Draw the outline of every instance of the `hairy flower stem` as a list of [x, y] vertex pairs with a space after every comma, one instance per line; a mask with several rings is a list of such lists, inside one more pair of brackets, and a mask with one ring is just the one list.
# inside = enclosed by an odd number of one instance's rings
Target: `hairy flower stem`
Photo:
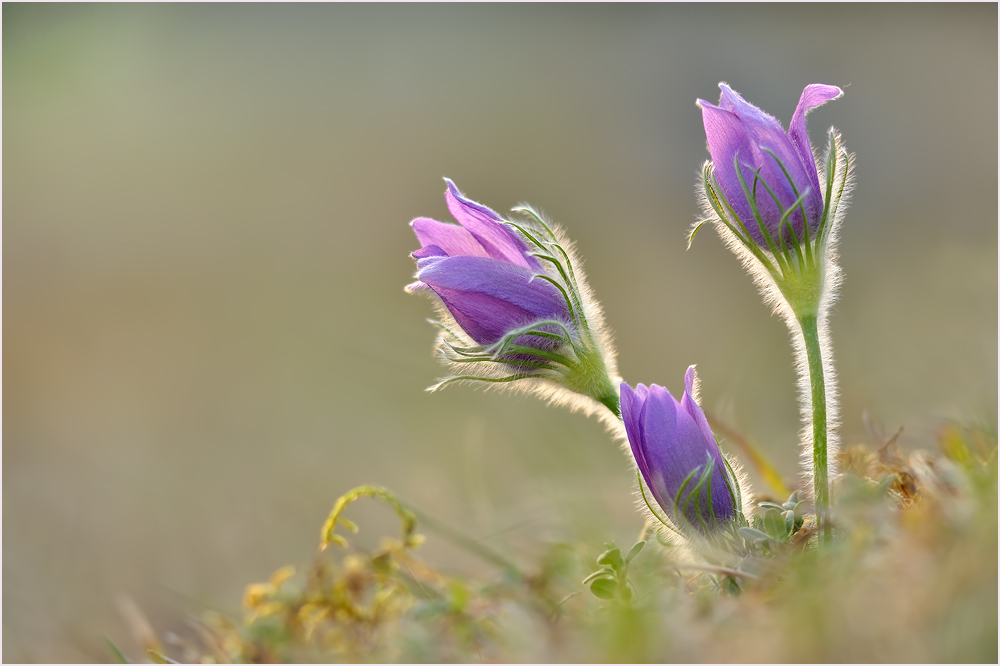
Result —
[[622, 417], [620, 406], [620, 401], [618, 395], [612, 392], [600, 399], [600, 402], [604, 405], [614, 414], [616, 418], [621, 419]]
[[828, 473], [826, 380], [824, 374], [821, 344], [819, 338], [816, 314], [807, 314], [798, 319], [804, 339], [810, 381], [812, 422], [813, 470], [814, 498], [820, 539], [821, 543], [830, 539], [831, 529], [829, 518], [830, 496], [829, 477]]

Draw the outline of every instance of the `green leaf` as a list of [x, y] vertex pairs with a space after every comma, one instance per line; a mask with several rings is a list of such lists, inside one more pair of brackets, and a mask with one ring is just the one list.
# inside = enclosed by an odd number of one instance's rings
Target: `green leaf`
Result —
[[122, 652], [108, 636], [104, 636], [104, 640], [107, 646], [112, 653], [113, 656], [116, 663], [125, 664], [132, 663]]
[[617, 582], [606, 578], [600, 578], [592, 582], [590, 588], [591, 592], [600, 599], [610, 600], [615, 598], [618, 587]]
[[646, 542], [644, 541], [640, 541], [635, 544], [631, 548], [626, 556], [625, 561], [627, 563], [629, 563], [635, 559], [645, 546]]
[[585, 578], [581, 583], [586, 584], [599, 577], [609, 577], [613, 579], [617, 576], [615, 570], [610, 567], [605, 567], [592, 573]]
[[742, 527], [737, 531], [746, 539], [752, 543], [759, 544], [773, 541], [773, 539], [766, 533], [756, 529], [748, 527]]
[[787, 505], [781, 505], [771, 502], [763, 501], [758, 503], [758, 506], [763, 509], [768, 510], [774, 509], [772, 510], [782, 511], [788, 508]]
[[608, 565], [617, 571], [624, 565], [624, 561], [622, 557], [620, 549], [612, 546], [597, 558], [597, 564], [602, 565]]
[[787, 535], [788, 531], [786, 527], [786, 522], [782, 512], [774, 510], [769, 510], [764, 517], [764, 527], [767, 534], [779, 541], [783, 541]]
[[466, 609], [468, 603], [469, 595], [468, 590], [462, 581], [458, 580], [452, 580], [449, 585], [449, 589], [454, 610], [461, 613]]
[[148, 654], [154, 663], [163, 664], [178, 664], [180, 663], [168, 657], [162, 653], [157, 650], [151, 648], [146, 650]]

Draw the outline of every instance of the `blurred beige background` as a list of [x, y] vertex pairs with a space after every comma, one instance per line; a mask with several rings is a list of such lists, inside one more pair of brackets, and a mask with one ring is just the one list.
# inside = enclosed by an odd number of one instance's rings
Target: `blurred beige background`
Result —
[[[949, 417], [997, 425], [997, 5], [398, 6], [5, 5], [3, 9], [3, 635], [6, 661], [108, 660], [101, 634], [141, 657], [114, 605], [122, 594], [136, 600], [160, 630], [185, 631], [185, 616], [210, 608], [237, 612], [242, 588], [287, 563], [307, 563], [314, 554], [320, 525], [335, 498], [356, 483], [380, 483], [482, 542], [525, 560], [549, 538], [629, 539], [639, 530], [630, 465], [596, 422], [530, 400], [457, 387], [430, 396], [422, 390], [442, 374], [431, 354], [430, 303], [402, 292], [412, 273], [410, 219], [423, 215], [447, 219], [442, 175], [499, 212], [527, 200], [569, 228], [616, 334], [621, 371], [629, 382], [657, 382], [679, 391], [685, 366], [698, 363], [706, 403], [760, 444], [790, 478], [796, 474], [798, 420], [787, 332], [768, 312], [736, 261], [708, 229], [685, 252], [685, 233], [697, 214], [693, 182], [707, 154], [696, 98], [716, 99], [721, 79], [787, 124], [802, 88], [811, 81], [841, 85], [847, 94], [809, 116], [814, 143], [834, 124], [857, 156], [858, 189], [841, 238], [845, 284], [832, 321], [842, 391], [844, 439], [867, 442], [863, 412], [890, 431], [903, 424], [906, 445], [930, 447], [938, 424]], [[381, 506], [358, 504], [361, 545], [397, 528]], [[479, 565], [431, 534], [424, 555], [453, 571], [474, 571]]]

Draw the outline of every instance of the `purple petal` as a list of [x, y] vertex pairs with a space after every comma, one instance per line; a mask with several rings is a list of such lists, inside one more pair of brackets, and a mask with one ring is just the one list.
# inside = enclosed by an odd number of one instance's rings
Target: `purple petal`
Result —
[[570, 318], [564, 297], [551, 283], [534, 278], [534, 272], [526, 268], [490, 258], [460, 256], [456, 257], [430, 257], [418, 260], [418, 280], [426, 284], [437, 293], [463, 330], [480, 344], [492, 344], [512, 330], [542, 319], [557, 319], [568, 322]]
[[714, 516], [718, 520], [730, 519], [735, 517], [736, 509], [734, 498], [730, 493], [728, 482], [729, 477], [721, 458], [720, 452], [711, 480], [711, 499]]
[[636, 402], [642, 402], [637, 400], [635, 393], [626, 382], [621, 382], [620, 387], [620, 408], [624, 425], [628, 434], [636, 431], [633, 415], [637, 411]]
[[784, 130], [778, 120], [745, 100], [725, 83], [720, 83], [719, 87], [721, 90], [719, 106], [733, 113], [749, 126], [758, 129], [762, 132], [784, 135]]
[[[714, 443], [715, 439], [714, 435], [703, 411], [699, 405], [693, 400], [693, 387], [696, 374], [695, 371], [695, 366], [690, 366], [686, 372], [685, 379], [685, 392], [681, 400], [681, 406], [695, 422], [701, 432], [704, 441]], [[715, 458], [721, 460], [721, 455], [716, 448], [710, 447]]]
[[[751, 209], [731, 163], [734, 155], [738, 154], [743, 177], [749, 188], [753, 189], [754, 170], [770, 189], [774, 196], [759, 184], [756, 188], [756, 203], [761, 218], [776, 243], [783, 209], [787, 210], [803, 194], [803, 205], [812, 231], [816, 231], [822, 214], [823, 206], [814, 160], [807, 144], [808, 161], [803, 161], [803, 154], [775, 118], [749, 103], [725, 84], [719, 84], [722, 91], [718, 108], [700, 101], [717, 181], [754, 241], [764, 247], [766, 242], [758, 228]], [[800, 240], [803, 234], [803, 214], [797, 206], [788, 219]], [[784, 231], [786, 241], [791, 240], [791, 232]]]
[[502, 218], [492, 210], [465, 198], [451, 180], [446, 179], [448, 189], [445, 196], [449, 210], [453, 216], [480, 244], [488, 256], [530, 269], [537, 272], [542, 270], [540, 262], [528, 254], [529, 250], [523, 241], [499, 222]]
[[752, 239], [759, 245], [764, 245], [765, 240], [757, 225], [750, 205], [737, 176], [733, 158], [738, 155], [740, 159], [742, 175], [746, 183], [751, 186], [753, 179], [752, 171], [746, 164], [755, 165], [761, 161], [760, 152], [753, 143], [751, 135], [744, 124], [733, 112], [714, 105], [704, 100], [697, 100], [703, 114], [703, 122], [710, 154], [712, 158], [715, 179], [723, 195], [727, 200], [739, 219], [744, 223]]
[[649, 471], [646, 481], [660, 505], [671, 514], [675, 497], [684, 479], [691, 470], [704, 462], [703, 450], [701, 446], [690, 447], [684, 422], [687, 418], [679, 409], [679, 404], [665, 388], [653, 384], [650, 388], [642, 425], [645, 439], [645, 456]]
[[444, 257], [450, 255], [437, 245], [431, 244], [423, 247], [411, 253], [411, 256], [416, 259], [421, 259], [431, 257]]
[[644, 478], [649, 479], [649, 467], [646, 461], [644, 437], [641, 418], [644, 409], [647, 391], [643, 384], [639, 384], [635, 392], [626, 383], [622, 382], [620, 386], [621, 413], [632, 452], [638, 468]]
[[[731, 110], [744, 123], [755, 147], [759, 151], [749, 163], [756, 169], [760, 169], [761, 176], [781, 202], [781, 207], [787, 209], [808, 189], [809, 193], [804, 203], [812, 225], [818, 225], [822, 207], [814, 165], [811, 172], [803, 165], [800, 155], [778, 121], [773, 117], [746, 101], [725, 84], [720, 84], [721, 94], [720, 105]], [[769, 230], [776, 239], [781, 213], [774, 200], [765, 190], [758, 188], [758, 208], [764, 220], [775, 222]], [[789, 216], [798, 234], [801, 238], [802, 222], [801, 210]], [[785, 166], [783, 171], [776, 158]]]
[[[411, 222], [411, 226], [422, 246], [437, 246], [446, 256], [473, 256], [486, 257], [490, 256], [484, 248], [468, 230], [459, 225], [442, 223], [429, 218], [417, 218]], [[418, 258], [422, 255], [414, 252], [413, 256]]]
[[812, 180], [818, 184], [818, 176], [814, 158], [806, 127], [806, 114], [813, 109], [827, 102], [838, 98], [843, 95], [843, 91], [838, 87], [821, 84], [809, 84], [803, 91], [789, 127], [789, 137]]
[[685, 377], [685, 394], [690, 395], [694, 393], [694, 384], [696, 377], [696, 366], [692, 365], [686, 370]]
[[688, 413], [696, 423], [707, 445], [707, 449], [715, 462], [716, 468], [712, 476], [712, 503], [716, 518], [731, 517], [736, 514], [728, 487], [728, 477], [721, 452], [718, 448], [714, 434], [701, 407], [694, 401], [693, 396], [696, 373], [695, 366], [691, 365], [685, 373], [685, 393], [682, 397], [681, 405]]

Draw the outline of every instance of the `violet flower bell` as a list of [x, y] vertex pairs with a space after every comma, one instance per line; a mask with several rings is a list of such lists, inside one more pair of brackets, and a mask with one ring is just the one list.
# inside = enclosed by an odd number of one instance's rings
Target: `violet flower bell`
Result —
[[527, 386], [559, 401], [569, 401], [566, 392], [591, 398], [618, 414], [618, 396], [611, 378], [615, 372], [613, 354], [603, 334], [599, 307], [590, 298], [565, 239], [528, 206], [516, 209], [532, 218], [527, 223], [505, 220], [492, 210], [464, 197], [447, 178], [446, 203], [458, 225], [417, 217], [411, 224], [422, 247], [411, 255], [417, 260], [416, 280], [406, 290], [431, 294], [440, 306], [438, 353], [456, 372], [440, 381], [431, 390], [455, 381], [478, 381], [503, 384], [533, 379]]
[[673, 524], [682, 532], [692, 536], [691, 527], [704, 537], [743, 515], [741, 493], [736, 475], [722, 455], [704, 413], [693, 397], [695, 370], [691, 365], [685, 376], [685, 392], [678, 402], [667, 389], [657, 385], [638, 384], [634, 391], [625, 383], [621, 383], [621, 402], [622, 416], [633, 455], [645, 486]]
[[843, 94], [840, 88], [819, 84], [805, 87], [787, 134], [776, 119], [750, 104], [725, 84], [719, 84], [722, 92], [718, 106], [699, 99], [715, 179], [720, 194], [728, 203], [740, 226], [758, 246], [766, 248], [778, 241], [791, 242], [796, 238], [805, 238], [807, 233], [815, 237], [822, 219], [824, 206], [815, 160], [806, 130], [805, 116], [808, 111]]
[[839, 87], [811, 83], [804, 90], [786, 133], [776, 119], [746, 101], [723, 82], [718, 106], [699, 99], [711, 160], [705, 167], [704, 184], [708, 200], [719, 217], [741, 241], [773, 254], [785, 254], [829, 233], [829, 203], [833, 195], [834, 178], [839, 155], [836, 136], [831, 134], [831, 148], [827, 162], [825, 188], [821, 187], [817, 166], [806, 128], [806, 114], [811, 110], [844, 94]]

